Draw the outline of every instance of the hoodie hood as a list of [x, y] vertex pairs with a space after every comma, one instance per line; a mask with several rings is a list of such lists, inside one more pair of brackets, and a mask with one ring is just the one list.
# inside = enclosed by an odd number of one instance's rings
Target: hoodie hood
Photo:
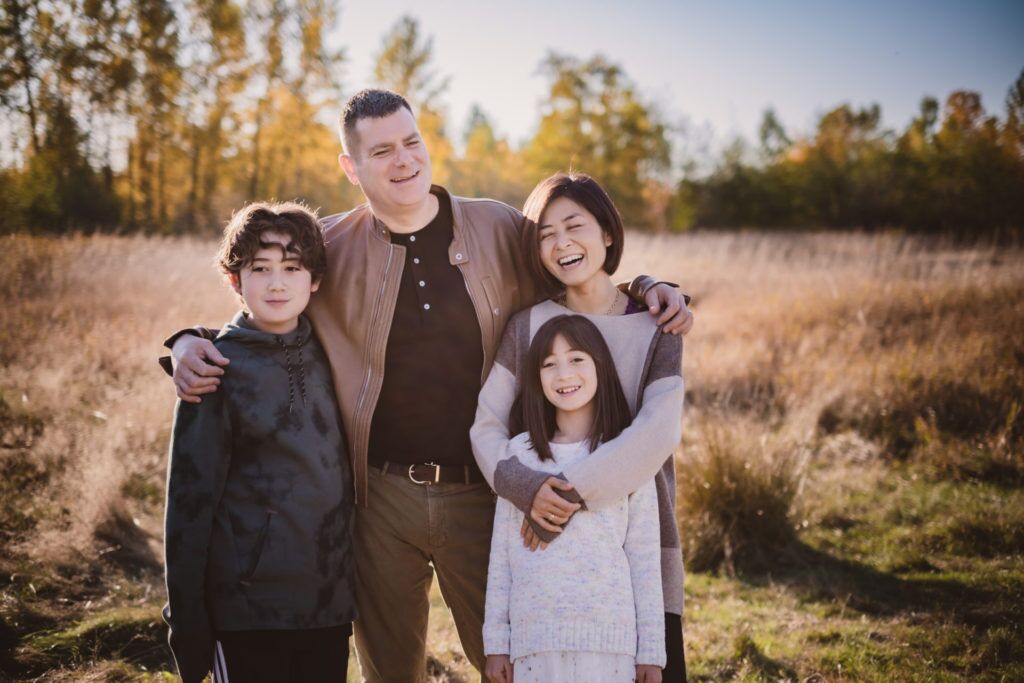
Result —
[[254, 346], [258, 348], [273, 348], [280, 349], [284, 347], [295, 348], [300, 347], [308, 341], [311, 333], [311, 326], [308, 319], [303, 315], [298, 316], [298, 326], [290, 332], [285, 334], [277, 334], [260, 330], [254, 326], [246, 311], [239, 311], [230, 322], [224, 325], [217, 336], [217, 340], [228, 339], [247, 345]]
[[230, 340], [253, 349], [259, 349], [275, 358], [286, 367], [288, 376], [289, 405], [287, 410], [292, 414], [299, 399], [304, 407], [307, 401], [306, 380], [306, 367], [308, 360], [304, 358], [308, 353], [306, 346], [311, 334], [311, 325], [306, 317], [299, 315], [297, 327], [289, 333], [279, 334], [263, 331], [256, 328], [245, 311], [239, 311], [233, 319], [223, 327], [216, 340]]

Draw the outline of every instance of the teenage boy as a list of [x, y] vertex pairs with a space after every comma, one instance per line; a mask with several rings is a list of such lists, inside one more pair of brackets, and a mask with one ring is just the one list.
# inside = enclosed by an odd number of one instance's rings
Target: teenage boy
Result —
[[[473, 457], [469, 436], [480, 388], [489, 373], [506, 322], [512, 315], [539, 300], [521, 252], [523, 215], [495, 200], [461, 198], [431, 183], [431, 161], [408, 102], [395, 92], [365, 89], [347, 101], [340, 120], [344, 151], [338, 159], [349, 180], [362, 188], [368, 203], [323, 220], [328, 243], [328, 267], [320, 290], [310, 303], [309, 315], [329, 357], [353, 463], [358, 510], [354, 538], [359, 619], [354, 630], [362, 676], [371, 683], [407, 683], [424, 678], [430, 583], [435, 572], [468, 659], [481, 672], [485, 663], [482, 635], [487, 569], [495, 500]], [[179, 396], [189, 402], [215, 391], [229, 357], [202, 339], [177, 335], [168, 340], [177, 361], [174, 374]], [[630, 288], [673, 333], [685, 333], [693, 323], [682, 296], [673, 288], [638, 277]]]
[[324, 275], [326, 264], [324, 238], [316, 216], [299, 204], [252, 204], [234, 215], [226, 229], [217, 261], [229, 284], [241, 298], [243, 308], [215, 339], [214, 346], [233, 361], [220, 390], [200, 404], [181, 402], [176, 406], [170, 451], [165, 534], [165, 555], [168, 602], [163, 614], [170, 627], [169, 642], [184, 683], [200, 682], [211, 669], [217, 682], [345, 681], [348, 663], [348, 639], [355, 614], [352, 580], [352, 477], [327, 358], [302, 313]]

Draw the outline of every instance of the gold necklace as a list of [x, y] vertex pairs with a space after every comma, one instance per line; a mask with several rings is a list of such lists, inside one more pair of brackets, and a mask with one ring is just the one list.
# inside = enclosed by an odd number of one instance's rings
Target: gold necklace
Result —
[[619, 302], [621, 294], [622, 294], [620, 290], [616, 289], [616, 292], [611, 304], [605, 314], [606, 315], [612, 315], [613, 310]]
[[[616, 289], [616, 293], [609, 307], [603, 315], [612, 315], [612, 313], [619, 301], [622, 294], [621, 290]], [[565, 290], [555, 295], [554, 300], [555, 302], [564, 307], [568, 308], [567, 301], [567, 293]]]

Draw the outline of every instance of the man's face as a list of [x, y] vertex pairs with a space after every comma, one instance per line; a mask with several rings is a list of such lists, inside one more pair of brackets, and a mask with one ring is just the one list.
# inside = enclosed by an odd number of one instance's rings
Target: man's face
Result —
[[396, 112], [381, 118], [362, 118], [356, 122], [357, 149], [350, 150], [351, 154], [342, 154], [339, 160], [350, 181], [359, 185], [376, 212], [385, 214], [415, 207], [427, 200], [432, 180], [430, 157], [411, 113], [402, 106]]

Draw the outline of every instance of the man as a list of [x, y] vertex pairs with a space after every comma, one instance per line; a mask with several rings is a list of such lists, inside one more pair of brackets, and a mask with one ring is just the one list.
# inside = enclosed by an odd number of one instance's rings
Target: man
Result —
[[[435, 571], [468, 659], [483, 671], [482, 622], [494, 499], [475, 462], [469, 440], [478, 392], [490, 369], [505, 323], [512, 314], [536, 302], [536, 293], [520, 250], [523, 215], [498, 201], [455, 197], [431, 182], [430, 158], [408, 103], [399, 94], [366, 89], [350, 98], [341, 115], [343, 151], [338, 159], [349, 180], [362, 188], [368, 204], [324, 219], [328, 270], [307, 311], [329, 359], [354, 468], [357, 505], [355, 536], [357, 619], [354, 637], [365, 680], [405, 683], [423, 678], [429, 587]], [[215, 389], [228, 362], [206, 340], [186, 335], [172, 341], [176, 358], [175, 381], [182, 400], [193, 401]], [[670, 332], [686, 333], [693, 321], [676, 289], [658, 284], [644, 299]], [[638, 278], [633, 291], [651, 280]]]

